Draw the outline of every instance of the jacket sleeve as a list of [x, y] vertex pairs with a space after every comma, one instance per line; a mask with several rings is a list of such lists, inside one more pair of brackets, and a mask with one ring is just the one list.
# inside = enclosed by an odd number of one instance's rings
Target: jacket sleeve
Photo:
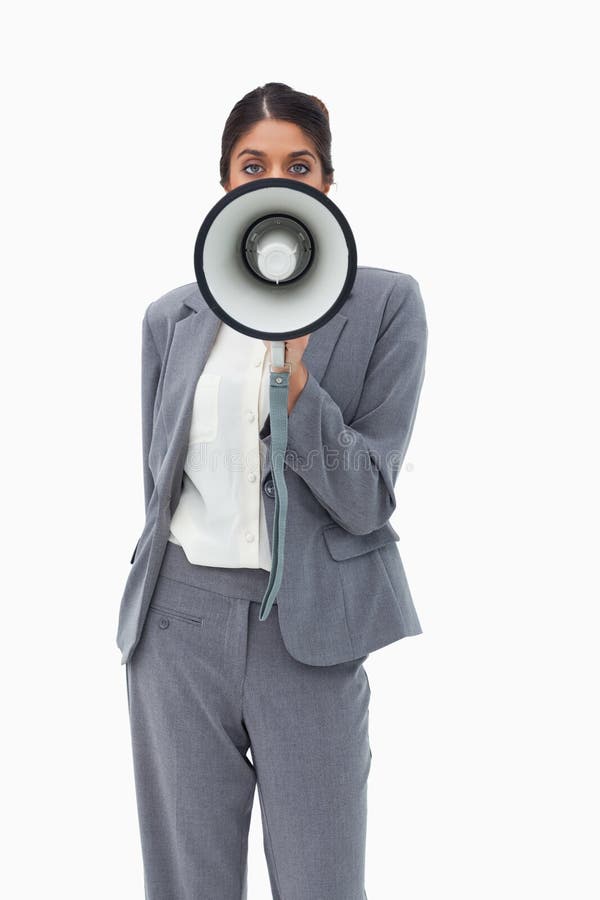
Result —
[[154, 425], [154, 410], [156, 395], [161, 369], [161, 358], [155, 342], [148, 318], [148, 311], [146, 311], [142, 324], [141, 373], [141, 419], [142, 427], [143, 479], [145, 513], [147, 513], [150, 500], [155, 486], [153, 477], [149, 465], [149, 453]]
[[313, 494], [336, 522], [352, 534], [366, 534], [386, 524], [396, 507], [395, 484], [410, 441], [424, 375], [428, 332], [424, 308], [418, 282], [411, 277], [407, 286], [405, 277], [394, 286], [387, 301], [378, 336], [369, 362], [359, 403], [353, 420], [346, 425], [340, 408], [309, 371], [308, 379], [288, 417], [288, 446], [286, 462], [304, 481]]

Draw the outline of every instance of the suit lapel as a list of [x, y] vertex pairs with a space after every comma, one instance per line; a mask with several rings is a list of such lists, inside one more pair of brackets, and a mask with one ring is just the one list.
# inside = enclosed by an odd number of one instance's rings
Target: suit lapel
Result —
[[316, 331], [312, 332], [302, 358], [307, 368], [319, 383], [321, 382], [340, 334], [347, 321], [347, 317], [339, 312], [323, 326]]
[[162, 407], [165, 424], [170, 445], [182, 430], [191, 425], [191, 417], [196, 384], [208, 358], [222, 321], [207, 307], [177, 322], [169, 352], [164, 377]]
[[161, 408], [167, 437], [168, 459], [171, 474], [169, 478], [170, 486], [169, 496], [172, 511], [176, 508], [181, 492], [183, 472], [188, 446], [196, 384], [208, 358], [222, 321], [204, 303], [202, 308], [176, 323], [164, 374]]

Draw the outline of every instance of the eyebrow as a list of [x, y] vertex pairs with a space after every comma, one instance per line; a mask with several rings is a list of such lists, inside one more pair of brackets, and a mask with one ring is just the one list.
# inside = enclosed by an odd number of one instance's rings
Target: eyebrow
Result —
[[[238, 153], [236, 159], [239, 159], [242, 155], [247, 154], [259, 157], [264, 157], [268, 155], [264, 151], [259, 150], [246, 148]], [[315, 155], [307, 149], [291, 152], [288, 156], [289, 159], [296, 158], [305, 155], [311, 156], [317, 163]]]

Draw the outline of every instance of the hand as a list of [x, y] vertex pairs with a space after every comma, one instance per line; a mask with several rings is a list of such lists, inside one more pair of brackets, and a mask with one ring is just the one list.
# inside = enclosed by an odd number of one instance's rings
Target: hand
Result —
[[[290, 413], [305, 385], [308, 378], [308, 370], [302, 361], [302, 357], [308, 344], [310, 334], [309, 334], [285, 341], [285, 362], [290, 362], [292, 369], [289, 381], [288, 394], [288, 414]], [[270, 352], [271, 341], [263, 339], [263, 342]]]

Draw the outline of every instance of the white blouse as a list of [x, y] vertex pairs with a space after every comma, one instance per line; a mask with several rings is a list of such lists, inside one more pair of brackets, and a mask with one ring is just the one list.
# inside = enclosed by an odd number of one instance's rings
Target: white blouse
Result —
[[271, 569], [271, 556], [261, 486], [265, 449], [258, 435], [269, 413], [269, 354], [262, 340], [242, 334], [221, 321], [216, 339], [196, 386], [187, 454], [184, 466], [182, 492], [170, 524], [169, 541], [181, 545], [190, 563], [214, 566]]

